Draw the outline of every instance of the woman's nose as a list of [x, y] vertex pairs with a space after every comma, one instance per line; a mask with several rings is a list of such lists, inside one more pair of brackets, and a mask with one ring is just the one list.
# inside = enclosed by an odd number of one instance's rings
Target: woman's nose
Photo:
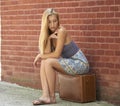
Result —
[[54, 23], [51, 23], [51, 27], [55, 26], [54, 25]]

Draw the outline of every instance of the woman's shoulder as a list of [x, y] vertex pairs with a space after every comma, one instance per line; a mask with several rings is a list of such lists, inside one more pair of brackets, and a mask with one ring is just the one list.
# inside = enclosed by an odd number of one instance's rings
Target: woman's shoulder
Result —
[[65, 28], [66, 27], [60, 26], [58, 30], [58, 33], [65, 33], [66, 35], [67, 31]]

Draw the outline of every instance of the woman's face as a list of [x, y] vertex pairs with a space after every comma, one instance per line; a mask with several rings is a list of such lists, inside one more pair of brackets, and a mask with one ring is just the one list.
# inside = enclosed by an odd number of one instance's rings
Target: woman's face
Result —
[[53, 14], [53, 15], [48, 16], [48, 26], [51, 32], [55, 32], [57, 29], [59, 25], [59, 23], [56, 15]]

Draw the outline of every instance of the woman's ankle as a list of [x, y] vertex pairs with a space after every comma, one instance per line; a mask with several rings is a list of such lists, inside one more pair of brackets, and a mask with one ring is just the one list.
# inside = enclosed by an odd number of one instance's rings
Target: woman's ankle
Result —
[[51, 98], [49, 97], [40, 97], [39, 99], [46, 102], [46, 103], [50, 103], [51, 102]]
[[43, 93], [41, 97], [44, 98], [50, 98], [50, 95], [47, 93]]
[[50, 96], [51, 102], [55, 103], [56, 101], [56, 97], [55, 96], [51, 96], [51, 98]]

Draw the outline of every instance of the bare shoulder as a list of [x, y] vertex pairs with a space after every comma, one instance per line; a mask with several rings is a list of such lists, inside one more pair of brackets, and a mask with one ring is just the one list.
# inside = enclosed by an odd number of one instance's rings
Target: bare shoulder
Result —
[[58, 30], [58, 34], [62, 34], [66, 35], [67, 34], [67, 30], [62, 26], [60, 26], [60, 28]]

